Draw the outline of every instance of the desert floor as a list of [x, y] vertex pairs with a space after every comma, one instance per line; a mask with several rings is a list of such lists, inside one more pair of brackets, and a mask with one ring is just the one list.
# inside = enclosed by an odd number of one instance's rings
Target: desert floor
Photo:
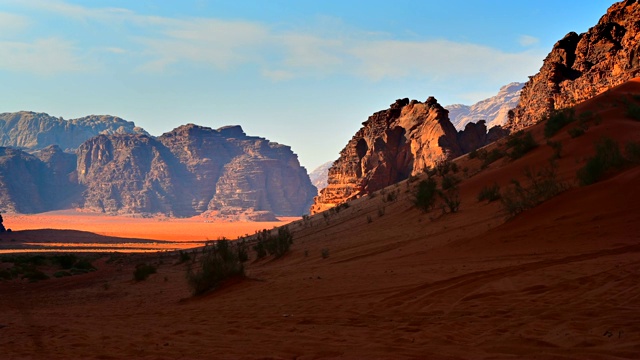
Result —
[[[460, 211], [444, 214], [438, 209], [425, 213], [411, 205], [417, 181], [405, 181], [370, 196], [351, 201], [350, 206], [289, 224], [295, 236], [291, 251], [281, 258], [250, 259], [246, 264], [246, 278], [233, 279], [215, 291], [194, 298], [184, 277], [190, 263], [178, 264], [177, 253], [106, 255], [94, 261], [97, 272], [30, 283], [19, 280], [0, 282], [0, 357], [10, 359], [110, 359], [133, 358], [156, 359], [305, 359], [330, 358], [355, 359], [635, 359], [640, 353], [640, 169], [635, 163], [611, 173], [595, 185], [577, 186], [576, 173], [594, 153], [594, 144], [605, 135], [624, 143], [640, 140], [640, 122], [625, 118], [622, 97], [640, 93], [640, 82], [631, 82], [578, 107], [577, 112], [591, 110], [601, 117], [581, 136], [571, 140], [565, 129], [552, 138], [563, 143], [562, 156], [556, 160], [558, 179], [567, 186], [567, 190], [534, 208], [508, 219], [499, 202], [480, 202], [475, 198], [482, 187], [495, 183], [506, 189], [514, 178], [524, 182], [524, 169], [548, 166], [553, 150], [542, 137], [543, 124], [530, 128], [540, 146], [516, 161], [501, 159], [482, 170], [478, 159], [461, 158], [455, 161], [465, 172], [459, 185]], [[158, 272], [145, 281], [135, 282], [131, 273], [140, 262], [157, 264]]]

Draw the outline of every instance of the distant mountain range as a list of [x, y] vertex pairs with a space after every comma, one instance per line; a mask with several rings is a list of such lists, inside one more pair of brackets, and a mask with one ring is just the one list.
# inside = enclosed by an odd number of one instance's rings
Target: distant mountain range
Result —
[[521, 90], [525, 83], [514, 82], [501, 87], [497, 95], [483, 100], [471, 105], [467, 105], [457, 104], [445, 106], [445, 109], [449, 110], [449, 119], [457, 130], [463, 130], [467, 123], [485, 120], [487, 127], [502, 126], [508, 121], [508, 111], [514, 109], [518, 104]]
[[0, 136], [3, 144], [13, 147], [0, 147], [0, 211], [32, 213], [73, 207], [112, 214], [163, 214], [173, 216], [193, 216], [204, 212], [235, 219], [260, 220], [274, 220], [276, 216], [299, 216], [307, 212], [317, 192], [305, 170], [289, 147], [259, 137], [247, 136], [240, 126], [223, 127], [217, 130], [191, 124], [179, 127], [155, 139], [133, 123], [111, 116], [92, 116], [71, 120], [65, 120], [40, 113], [20, 112], [0, 114]]

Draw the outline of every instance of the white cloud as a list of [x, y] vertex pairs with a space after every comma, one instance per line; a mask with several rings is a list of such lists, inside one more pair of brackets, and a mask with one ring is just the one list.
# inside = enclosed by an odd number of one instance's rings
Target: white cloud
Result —
[[4, 12], [0, 12], [0, 38], [7, 35], [7, 33], [19, 32], [27, 28], [30, 22], [26, 17], [14, 14]]
[[87, 66], [75, 54], [75, 49], [72, 43], [58, 38], [50, 38], [46, 39], [40, 39], [33, 42], [18, 42], [0, 41], [0, 70], [4, 70], [35, 73], [41, 75], [50, 75], [62, 72], [74, 72], [87, 70]]
[[534, 45], [539, 43], [539, 39], [535, 37], [527, 35], [521, 35], [518, 40], [518, 43], [522, 46], [526, 47]]

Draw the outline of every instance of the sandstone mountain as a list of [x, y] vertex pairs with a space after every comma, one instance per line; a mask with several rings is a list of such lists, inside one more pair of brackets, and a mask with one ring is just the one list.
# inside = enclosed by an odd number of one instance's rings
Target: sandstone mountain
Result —
[[136, 127], [134, 123], [110, 115], [91, 115], [76, 119], [66, 120], [54, 117], [44, 113], [21, 111], [22, 112], [0, 114], [0, 146], [21, 148], [30, 150], [41, 149], [51, 145], [57, 145], [63, 149], [75, 149], [86, 140], [101, 134], [112, 134], [135, 133], [148, 135], [143, 129]]
[[319, 192], [327, 186], [328, 174], [329, 170], [334, 162], [330, 161], [319, 166], [310, 173], [309, 176], [312, 183], [317, 189]]
[[589, 29], [586, 33], [578, 34], [571, 32], [555, 44], [551, 52], [545, 59], [539, 73], [529, 79], [522, 90], [519, 104], [515, 110], [515, 118], [505, 126], [511, 130], [518, 130], [536, 123], [553, 110], [566, 108], [591, 98], [613, 87], [640, 75], [640, 3], [636, 0], [628, 0], [613, 4], [595, 26]]
[[78, 180], [86, 189], [84, 195], [84, 207], [90, 210], [109, 213], [160, 213], [177, 216], [190, 216], [209, 211], [226, 216], [237, 216], [259, 220], [273, 219], [274, 215], [297, 216], [304, 214], [312, 203], [316, 190], [311, 183], [305, 169], [300, 166], [296, 156], [288, 146], [271, 142], [263, 138], [247, 136], [239, 126], [226, 127], [216, 130], [191, 124], [177, 128], [155, 139], [145, 135], [134, 134], [102, 135], [91, 139], [80, 146], [77, 153]]
[[81, 190], [73, 176], [75, 171], [75, 155], [64, 153], [58, 146], [50, 146], [34, 154], [30, 154], [17, 149], [0, 147], [0, 211], [7, 212], [33, 213], [47, 211], [67, 207], [76, 199]]
[[485, 120], [487, 128], [491, 128], [498, 125], [502, 126], [507, 122], [509, 110], [515, 108], [519, 101], [520, 93], [524, 83], [514, 82], [501, 87], [498, 93], [494, 96], [483, 100], [471, 105], [456, 104], [445, 106], [449, 113], [449, 118], [456, 129], [463, 130], [468, 123]]
[[502, 136], [502, 129], [497, 127], [487, 133], [484, 121], [467, 124], [464, 131], [458, 133], [448, 118], [448, 111], [439, 104], [434, 97], [430, 97], [423, 103], [416, 100], [403, 99], [398, 100], [387, 109], [373, 114], [347, 144], [329, 170], [327, 186], [315, 200], [311, 213], [320, 212], [350, 199], [365, 195], [405, 179], [445, 160], [454, 158], [464, 153], [478, 148]]

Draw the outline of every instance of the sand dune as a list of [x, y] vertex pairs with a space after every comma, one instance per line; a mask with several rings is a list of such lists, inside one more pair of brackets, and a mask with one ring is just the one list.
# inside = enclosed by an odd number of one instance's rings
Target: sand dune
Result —
[[[639, 298], [640, 252], [640, 167], [630, 165], [591, 186], [577, 187], [575, 173], [594, 152], [592, 144], [604, 135], [624, 142], [640, 140], [640, 122], [627, 119], [619, 99], [628, 93], [640, 94], [640, 82], [634, 81], [579, 106], [577, 111], [592, 110], [603, 118], [582, 136], [571, 140], [564, 129], [553, 138], [563, 142], [562, 157], [557, 161], [559, 178], [572, 187], [546, 202], [507, 221], [499, 203], [478, 202], [475, 197], [483, 186], [496, 182], [505, 188], [512, 178], [523, 180], [523, 168], [545, 166], [553, 151], [542, 138], [542, 124], [531, 128], [540, 146], [517, 161], [498, 161], [480, 172], [480, 160], [463, 157], [456, 162], [471, 175], [460, 184], [460, 212], [442, 215], [438, 209], [425, 214], [411, 206], [414, 183], [405, 182], [384, 190], [399, 192], [398, 201], [386, 201], [383, 195], [358, 199], [337, 214], [313, 216], [306, 226], [300, 221], [290, 224], [296, 238], [291, 252], [280, 259], [249, 260], [246, 279], [233, 281], [217, 291], [201, 297], [191, 297], [185, 279], [186, 264], [178, 265], [167, 255], [131, 255], [116, 262], [96, 261], [97, 271], [86, 275], [36, 282], [0, 282], [0, 347], [4, 358], [90, 359], [137, 358], [160, 359], [306, 359], [329, 358], [360, 359], [418, 358], [423, 359], [634, 359], [640, 354]], [[159, 272], [140, 284], [132, 281], [133, 267], [141, 261], [157, 262]]]

